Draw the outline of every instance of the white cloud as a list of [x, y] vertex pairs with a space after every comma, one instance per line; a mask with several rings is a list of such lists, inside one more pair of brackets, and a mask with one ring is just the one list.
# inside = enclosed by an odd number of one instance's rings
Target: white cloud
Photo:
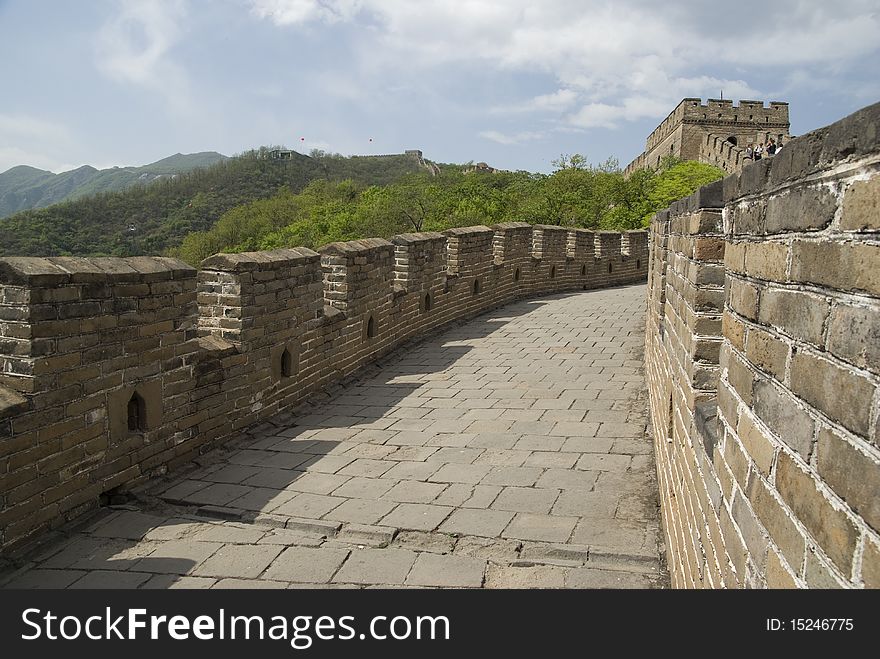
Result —
[[359, 0], [252, 0], [253, 13], [262, 18], [268, 18], [279, 25], [305, 24], [311, 22], [317, 22], [332, 23], [350, 20], [357, 14], [363, 3]]
[[741, 0], [719, 11], [716, 5], [699, 0], [659, 3], [649, 0], [618, 0], [614, 3], [578, 0], [421, 0], [251, 0], [254, 12], [281, 25], [302, 27], [309, 24], [367, 21], [369, 29], [361, 30], [354, 45], [360, 70], [381, 75], [418, 75], [419, 71], [485, 67], [503, 72], [551, 75], [559, 86], [558, 91], [493, 108], [493, 114], [537, 112], [565, 114], [560, 123], [580, 127], [609, 126], [646, 117], [663, 118], [683, 96], [715, 97], [723, 90], [726, 98], [765, 96], [746, 80], [704, 74], [721, 70], [771, 74], [798, 67], [829, 70], [855, 61], [880, 48], [880, 14], [871, 0], [838, 0], [832, 4], [806, 3], [801, 0]]
[[[29, 116], [0, 114], [0, 146], [0, 173], [14, 166], [23, 164], [56, 172], [74, 168], [62, 159], [61, 153], [66, 153], [74, 141], [66, 126], [50, 121]], [[23, 146], [10, 146], [17, 143]]]
[[575, 104], [578, 98], [578, 93], [571, 89], [560, 89], [553, 93], [536, 96], [523, 102], [507, 106], [501, 106], [491, 109], [491, 113], [498, 114], [541, 113], [558, 113], [568, 109]]
[[189, 84], [185, 70], [170, 56], [174, 45], [182, 38], [187, 10], [184, 0], [123, 0], [119, 12], [104, 24], [97, 35], [96, 48], [97, 65], [100, 70], [115, 81], [139, 86], [164, 97], [171, 110], [178, 112], [187, 112], [190, 108]]
[[488, 130], [478, 133], [481, 137], [498, 143], [504, 145], [513, 145], [528, 141], [540, 139], [545, 135], [539, 132], [525, 131], [512, 134], [506, 134], [493, 130]]

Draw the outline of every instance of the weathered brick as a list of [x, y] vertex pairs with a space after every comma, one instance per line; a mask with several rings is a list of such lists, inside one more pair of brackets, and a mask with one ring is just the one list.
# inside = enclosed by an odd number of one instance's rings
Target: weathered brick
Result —
[[828, 334], [828, 349], [838, 357], [860, 367], [876, 373], [880, 372], [880, 307], [857, 307], [838, 303], [832, 310], [830, 320]]
[[755, 376], [753, 372], [741, 357], [727, 348], [724, 352], [728, 353], [727, 364], [727, 380], [740, 397], [745, 403], [751, 405], [753, 398], [753, 387]]
[[783, 505], [778, 501], [765, 481], [753, 474], [750, 480], [747, 493], [756, 515], [790, 565], [797, 566], [802, 565], [805, 549], [805, 540]]
[[781, 497], [823, 550], [845, 575], [852, 571], [853, 558], [859, 534], [852, 520], [840, 509], [831, 503], [818, 487], [818, 481], [786, 453], [781, 452], [777, 461], [776, 480], [776, 487]]
[[792, 231], [818, 230], [826, 227], [833, 219], [837, 206], [836, 196], [825, 186], [794, 189], [772, 197], [767, 202], [767, 208], [765, 222], [766, 233], [776, 233]]
[[797, 582], [783, 562], [779, 555], [775, 550], [771, 548], [768, 554], [767, 566], [765, 576], [768, 588], [777, 589], [793, 589], [797, 588]]
[[819, 476], [857, 513], [875, 530], [880, 530], [880, 460], [868, 456], [867, 452], [858, 450], [854, 445], [830, 429], [824, 429], [819, 432], [817, 451]]
[[774, 289], [762, 290], [758, 320], [762, 323], [778, 327], [795, 338], [810, 342], [817, 346], [822, 346], [824, 323], [830, 309], [829, 301], [818, 296], [794, 291]]
[[750, 414], [744, 412], [740, 416], [737, 426], [737, 434], [746, 451], [751, 458], [758, 470], [765, 478], [769, 476], [772, 466], [776, 450], [774, 445], [752, 418]]
[[880, 295], [880, 245], [862, 243], [822, 242], [795, 241], [792, 246], [792, 260], [791, 277], [793, 281], [808, 282], [846, 291], [860, 291], [875, 295]]
[[735, 494], [731, 506], [731, 513], [735, 522], [741, 533], [749, 552], [750, 558], [761, 565], [768, 548], [768, 535], [747, 504], [742, 492], [738, 490]]
[[788, 247], [785, 243], [766, 242], [748, 243], [746, 248], [745, 261], [745, 270], [748, 275], [758, 278], [775, 281], [784, 281], [786, 277]]
[[729, 308], [738, 314], [751, 320], [757, 320], [758, 300], [758, 291], [757, 287], [742, 280], [734, 278], [728, 278], [727, 304]]
[[760, 380], [755, 386], [754, 412], [779, 438], [806, 460], [810, 455], [814, 430], [814, 422], [807, 412], [800, 408], [796, 403], [794, 399], [787, 391], [776, 386], [770, 380]]
[[840, 225], [840, 229], [847, 231], [876, 230], [880, 229], [880, 176], [875, 176], [867, 181], [855, 181], [848, 187], [844, 195]]
[[834, 574], [832, 569], [821, 561], [814, 551], [808, 551], [805, 563], [805, 571], [804, 578], [809, 588], [818, 589], [839, 589], [843, 587], [840, 579]]
[[722, 318], [722, 335], [729, 341], [732, 346], [736, 348], [741, 352], [745, 352], [745, 340], [746, 328], [745, 324], [732, 314], [726, 311]]
[[864, 550], [862, 560], [862, 567], [861, 574], [863, 583], [865, 588], [880, 589], [880, 543], [870, 537], [866, 537]]
[[792, 390], [806, 401], [830, 417], [854, 432], [864, 436], [868, 436], [870, 409], [875, 387], [863, 376], [841, 367], [825, 359], [803, 352], [799, 352], [792, 356], [791, 369], [791, 380]]
[[727, 242], [724, 253], [724, 265], [727, 270], [740, 274], [745, 272], [745, 260], [746, 248], [749, 243], [745, 242]]
[[746, 355], [750, 362], [773, 376], [780, 381], [784, 379], [785, 367], [789, 350], [788, 345], [778, 337], [756, 328], [749, 328]]

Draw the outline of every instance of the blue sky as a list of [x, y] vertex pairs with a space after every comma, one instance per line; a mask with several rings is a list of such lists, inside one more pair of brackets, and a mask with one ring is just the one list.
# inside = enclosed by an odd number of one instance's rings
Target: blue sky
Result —
[[475, 0], [93, 0], [85, 3], [56, 0], [0, 0], [0, 172], [20, 163], [58, 171], [87, 163], [100, 167], [147, 163], [174, 153], [212, 150], [232, 154], [264, 144], [283, 144], [307, 153], [312, 147], [347, 154], [392, 153], [420, 147], [429, 159], [444, 162], [486, 161], [499, 168], [547, 171], [560, 153], [582, 153], [595, 163], [613, 155], [624, 165], [642, 150], [646, 136], [683, 97], [723, 97], [789, 101], [793, 134], [803, 134], [880, 99], [880, 2], [871, 1], [743, 0], [723, 5], [701, 1]]

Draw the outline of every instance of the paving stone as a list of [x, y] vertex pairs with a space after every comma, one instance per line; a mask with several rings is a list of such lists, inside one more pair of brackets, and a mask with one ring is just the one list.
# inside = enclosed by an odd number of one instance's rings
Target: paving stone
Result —
[[492, 469], [488, 465], [454, 464], [445, 464], [432, 475], [430, 480], [434, 482], [447, 483], [458, 483], [475, 484], [481, 481], [488, 473]]
[[491, 505], [494, 509], [518, 512], [549, 513], [559, 494], [559, 490], [553, 489], [522, 487], [505, 487]]
[[546, 470], [538, 479], [536, 483], [537, 487], [565, 489], [589, 491], [593, 488], [596, 483], [598, 476], [597, 472], [583, 471], [576, 471], [550, 468]]
[[458, 555], [445, 555], [429, 553], [420, 553], [406, 581], [407, 584], [435, 587], [478, 588], [482, 586], [487, 563], [486, 559], [481, 559]]
[[212, 587], [212, 589], [285, 589], [289, 587], [288, 583], [284, 582], [255, 579], [225, 578], [217, 581]]
[[340, 475], [317, 473], [302, 473], [304, 474], [290, 483], [285, 489], [305, 493], [324, 495], [331, 493], [350, 479], [350, 477]]
[[474, 462], [474, 464], [486, 464], [494, 466], [503, 466], [518, 467], [522, 465], [531, 453], [527, 451], [491, 449], [486, 449]]
[[614, 517], [620, 499], [612, 493], [594, 492], [579, 490], [567, 490], [561, 492], [552, 509], [552, 513], [556, 515], [565, 515], [610, 519]]
[[454, 553], [462, 555], [488, 559], [489, 561], [505, 563], [517, 559], [522, 545], [521, 541], [510, 539], [478, 537], [474, 536], [459, 537], [455, 545]]
[[503, 537], [525, 540], [532, 540], [550, 542], [567, 542], [578, 521], [577, 517], [573, 517], [528, 513], [517, 513], [513, 520], [502, 533]]
[[[434, 503], [439, 505], [460, 506], [470, 499], [474, 495], [475, 486], [464, 483], [450, 483], [446, 488], [436, 499]], [[477, 507], [488, 507], [488, 505]]]
[[192, 537], [193, 540], [212, 542], [240, 544], [253, 544], [259, 541], [266, 533], [266, 529], [245, 524], [227, 523], [206, 524], [197, 532]]
[[513, 517], [513, 513], [504, 511], [477, 509], [460, 509], [454, 511], [451, 515], [440, 527], [440, 531], [447, 533], [456, 533], [460, 535], [470, 535], [490, 537], [498, 537]]
[[447, 485], [440, 483], [434, 483], [409, 480], [405, 480], [399, 482], [385, 494], [383, 498], [393, 501], [415, 503], [428, 503], [432, 501], [443, 492]]
[[71, 584], [68, 588], [75, 589], [135, 589], [149, 580], [154, 575], [141, 572], [123, 572], [103, 570], [92, 570], [87, 573], [80, 579]]
[[572, 468], [580, 457], [578, 453], [567, 452], [541, 451], [533, 451], [527, 456], [523, 462], [523, 466], [545, 468], [563, 468], [568, 469]]
[[168, 573], [182, 575], [189, 573], [198, 565], [215, 553], [223, 544], [216, 542], [207, 542], [190, 539], [165, 541], [146, 557], [138, 561], [131, 569], [141, 572], [160, 573]]
[[614, 440], [609, 438], [599, 437], [586, 438], [576, 437], [567, 437], [563, 443], [560, 450], [563, 452], [584, 453], [609, 453], [617, 441], [630, 441], [628, 440]]
[[580, 589], [609, 589], [632, 588], [640, 589], [651, 588], [656, 580], [647, 575], [624, 571], [617, 571], [589, 568], [573, 568], [565, 574], [565, 587]]
[[478, 485], [473, 486], [471, 496], [459, 505], [464, 508], [489, 508], [493, 502], [502, 490], [502, 486], [490, 485]]
[[396, 506], [395, 502], [365, 499], [348, 499], [325, 515], [325, 519], [361, 524], [374, 524], [380, 519], [391, 511]]
[[481, 484], [489, 485], [512, 486], [531, 486], [536, 482], [543, 472], [542, 469], [534, 467], [493, 467], [491, 471], [482, 479]]
[[623, 552], [634, 551], [641, 551], [645, 545], [647, 537], [647, 530], [644, 524], [619, 520], [597, 519], [584, 519], [579, 523], [572, 536], [572, 542], [597, 546]]
[[263, 578], [276, 581], [282, 581], [302, 583], [328, 583], [350, 553], [341, 549], [297, 547], [291, 547], [286, 549], [273, 561], [264, 574]]
[[385, 495], [397, 484], [397, 480], [384, 478], [376, 478], [354, 477], [332, 492], [334, 496], [369, 499], [387, 498]]
[[259, 472], [261, 468], [241, 465], [227, 465], [202, 476], [203, 480], [220, 483], [238, 484], [253, 476]]
[[582, 470], [622, 472], [626, 472], [630, 466], [631, 460], [630, 456], [626, 455], [594, 454], [582, 455], [575, 466]]
[[342, 475], [379, 478], [395, 464], [388, 461], [374, 459], [360, 458], [355, 460], [338, 471]]
[[557, 451], [561, 450], [566, 440], [564, 437], [554, 437], [543, 435], [524, 435], [514, 444], [514, 449], [525, 451]]
[[132, 511], [125, 511], [109, 518], [91, 529], [90, 533], [97, 537], [120, 538], [131, 540], [139, 540], [152, 530], [163, 525], [169, 518], [155, 516]]
[[399, 548], [417, 551], [423, 551], [446, 554], [452, 552], [456, 543], [456, 539], [452, 536], [446, 534], [416, 531], [401, 531], [396, 536], [394, 540], [394, 545]]
[[139, 559], [153, 551], [159, 544], [155, 542], [143, 541], [134, 544], [129, 540], [94, 537], [80, 535], [65, 543], [60, 551], [40, 563], [40, 567], [58, 569], [70, 568], [87, 570], [92, 569], [101, 569], [117, 571], [130, 569]]
[[408, 530], [432, 531], [445, 519], [449, 516], [453, 509], [448, 506], [412, 503], [401, 503], [389, 514], [380, 520], [382, 525]]
[[204, 523], [181, 518], [170, 518], [161, 525], [151, 530], [142, 538], [147, 541], [157, 541], [177, 539], [191, 535], [201, 529]]
[[332, 580], [338, 583], [365, 584], [403, 584], [418, 555], [414, 552], [401, 549], [386, 548], [388, 549], [368, 549], [353, 551]]
[[60, 589], [65, 588], [89, 573], [85, 571], [53, 569], [32, 569], [15, 577], [3, 586], [4, 589]]
[[340, 497], [313, 494], [307, 493], [300, 493], [288, 501], [277, 508], [274, 512], [278, 514], [304, 518], [319, 519], [323, 517], [332, 510], [348, 500]]
[[324, 539], [324, 535], [283, 528], [276, 528], [269, 531], [257, 542], [260, 544], [272, 544], [286, 546], [294, 545], [315, 547], [320, 546]]
[[269, 545], [227, 545], [222, 547], [208, 559], [196, 568], [193, 573], [194, 576], [225, 577], [240, 579], [255, 579], [263, 572], [282, 551], [281, 546]]
[[486, 579], [486, 587], [496, 589], [538, 589], [561, 588], [565, 587], [565, 569], [558, 567], [541, 565], [525, 567], [515, 567], [490, 564], [488, 568]]
[[216, 583], [216, 579], [210, 578], [186, 576], [182, 576], [173, 574], [156, 574], [140, 586], [141, 589], [209, 589]]
[[230, 507], [251, 511], [271, 512], [279, 506], [293, 498], [297, 492], [268, 488], [252, 487], [247, 493], [240, 497], [228, 503]]
[[470, 464], [483, 453], [483, 449], [450, 447], [445, 447], [438, 450], [425, 460], [426, 463], [437, 463]]

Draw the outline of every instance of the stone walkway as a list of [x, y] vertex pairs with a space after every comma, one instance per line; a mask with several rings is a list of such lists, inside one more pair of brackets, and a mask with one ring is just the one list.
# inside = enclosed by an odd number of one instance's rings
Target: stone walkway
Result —
[[651, 441], [646, 435], [646, 406], [643, 371], [644, 286], [633, 286], [526, 300], [489, 313], [392, 356], [358, 382], [301, 416], [283, 415], [205, 457], [199, 467], [147, 487], [134, 504], [107, 509], [58, 540], [5, 579], [5, 587], [229, 588], [234, 587], [532, 587], [569, 588], [666, 586], [658, 545], [658, 504]]

